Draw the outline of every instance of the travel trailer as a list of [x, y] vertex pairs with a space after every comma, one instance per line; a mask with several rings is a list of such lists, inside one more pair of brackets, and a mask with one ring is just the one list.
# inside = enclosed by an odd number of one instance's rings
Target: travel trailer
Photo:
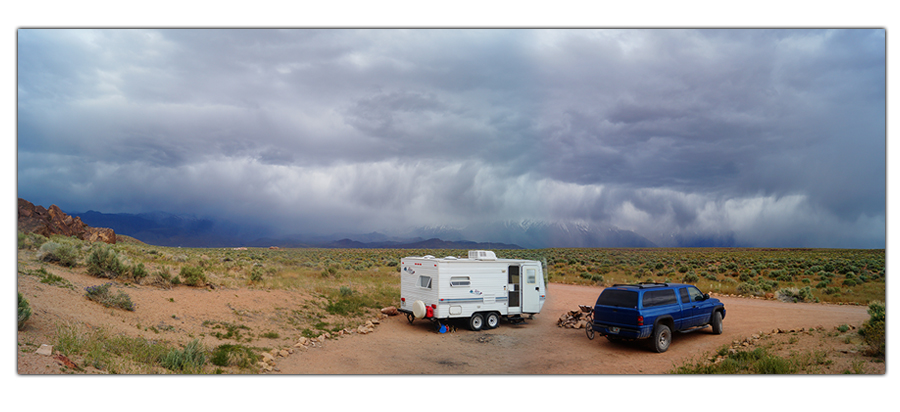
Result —
[[502, 317], [513, 323], [523, 321], [523, 315], [533, 315], [540, 312], [546, 297], [546, 290], [541, 262], [516, 259], [498, 259], [493, 251], [473, 250], [468, 252], [468, 258], [454, 257], [436, 258], [432, 256], [401, 258], [401, 302], [399, 311], [404, 312], [411, 323], [417, 318], [435, 321], [458, 318], [467, 319], [469, 328], [474, 331], [497, 328]]

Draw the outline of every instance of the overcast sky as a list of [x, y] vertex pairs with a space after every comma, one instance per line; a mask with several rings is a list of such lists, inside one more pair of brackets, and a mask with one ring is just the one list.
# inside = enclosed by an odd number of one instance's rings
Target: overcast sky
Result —
[[165, 211], [268, 225], [283, 234], [380, 231], [426, 225], [462, 226], [497, 220], [572, 220], [632, 230], [657, 242], [671, 235], [731, 235], [739, 246], [885, 248], [886, 68], [884, 30], [390, 30], [22, 30], [17, 31], [18, 196], [46, 207], [53, 203], [70, 212], [95, 210], [107, 213]]

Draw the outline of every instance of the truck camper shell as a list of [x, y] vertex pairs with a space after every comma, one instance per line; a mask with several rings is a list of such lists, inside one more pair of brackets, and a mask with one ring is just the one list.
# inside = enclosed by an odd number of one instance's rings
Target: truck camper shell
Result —
[[546, 298], [546, 289], [541, 262], [517, 259], [498, 259], [493, 251], [473, 250], [468, 252], [468, 258], [448, 256], [440, 259], [433, 256], [411, 257], [401, 258], [401, 303], [399, 311], [404, 312], [411, 324], [417, 317], [437, 321], [456, 318], [467, 319], [471, 330], [491, 329], [498, 326], [502, 317], [512, 322], [523, 321], [522, 315], [533, 315], [540, 312]]

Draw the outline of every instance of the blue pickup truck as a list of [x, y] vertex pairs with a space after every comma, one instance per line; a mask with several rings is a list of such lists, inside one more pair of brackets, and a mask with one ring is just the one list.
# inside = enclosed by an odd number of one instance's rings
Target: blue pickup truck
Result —
[[673, 331], [688, 332], [711, 326], [713, 334], [721, 334], [723, 330], [723, 320], [726, 313], [723, 302], [702, 293], [696, 286], [684, 284], [662, 283], [644, 283], [640, 284], [618, 284], [604, 289], [599, 296], [593, 309], [593, 318], [588, 330], [588, 337], [593, 339], [593, 333], [597, 332], [612, 341], [651, 338], [652, 348], [659, 353], [665, 352], [671, 343]]

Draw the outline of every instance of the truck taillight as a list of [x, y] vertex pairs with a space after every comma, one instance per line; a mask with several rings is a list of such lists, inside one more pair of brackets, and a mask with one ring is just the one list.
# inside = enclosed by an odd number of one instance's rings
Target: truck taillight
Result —
[[638, 316], [637, 321], [638, 326], [642, 326], [644, 323], [644, 317], [642, 316]]

